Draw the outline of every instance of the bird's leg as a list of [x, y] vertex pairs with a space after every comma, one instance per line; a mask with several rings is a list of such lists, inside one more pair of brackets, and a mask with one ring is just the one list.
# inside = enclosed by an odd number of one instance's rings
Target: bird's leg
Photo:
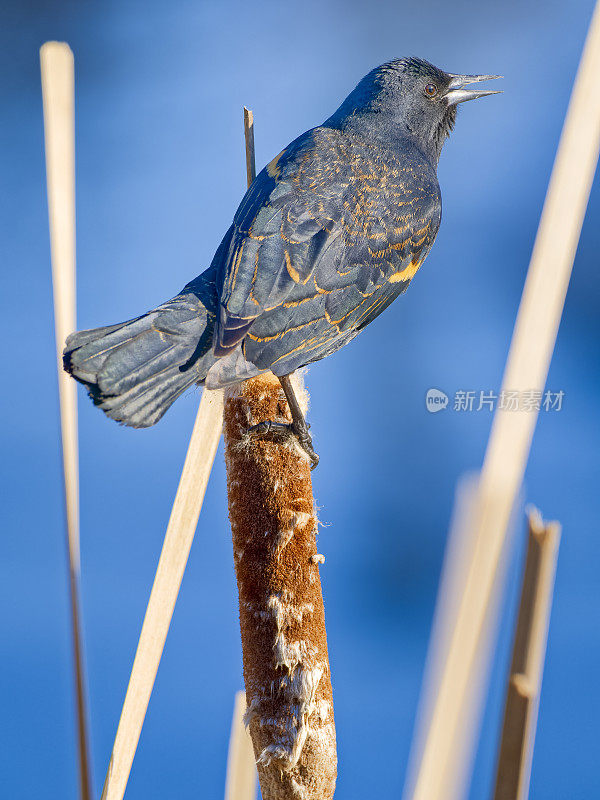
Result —
[[278, 377], [281, 384], [289, 406], [292, 418], [292, 428], [301, 446], [310, 458], [313, 470], [317, 466], [319, 459], [313, 448], [312, 439], [309, 433], [309, 426], [306, 421], [299, 404], [291, 382], [290, 374]]
[[283, 376], [278, 376], [289, 406], [292, 418], [292, 425], [268, 420], [253, 426], [249, 429], [251, 435], [276, 441], [285, 442], [290, 436], [295, 435], [300, 445], [310, 458], [312, 470], [316, 467], [319, 461], [319, 457], [314, 451], [308, 425], [301, 410], [288, 374]]

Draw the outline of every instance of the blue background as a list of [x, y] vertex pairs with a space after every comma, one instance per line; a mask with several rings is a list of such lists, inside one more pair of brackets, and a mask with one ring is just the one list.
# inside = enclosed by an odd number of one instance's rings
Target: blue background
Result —
[[[335, 695], [339, 756], [338, 798], [400, 797], [453, 495], [458, 476], [481, 465], [491, 419], [489, 412], [427, 414], [423, 398], [427, 389], [497, 391], [550, 170], [593, 2], [417, 3], [334, 0], [282, 2], [23, 2], [4, 0], [1, 47], [0, 201], [2, 366], [0, 598], [1, 778], [3, 797], [76, 797], [73, 709], [38, 49], [47, 38], [68, 40], [76, 58], [78, 310], [80, 328], [111, 323], [136, 315], [171, 296], [206, 267], [245, 189], [242, 104], [254, 108], [259, 168], [300, 132], [326, 118], [366, 71], [389, 58], [415, 53], [453, 72], [503, 73], [505, 94], [464, 106], [439, 164], [445, 216], [434, 250], [408, 292], [347, 349], [310, 369], [311, 421], [322, 462], [313, 479], [322, 522], [319, 550], [328, 558], [322, 571]], [[563, 411], [540, 414], [523, 495], [564, 526], [532, 778], [532, 798], [589, 798], [600, 793], [597, 752], [600, 705], [598, 463], [600, 185], [595, 181], [547, 386], [565, 392]], [[199, 398], [198, 390], [179, 400], [159, 426], [143, 432], [124, 429], [105, 419], [81, 393], [80, 416], [83, 593], [96, 787], [100, 792], [162, 539]], [[129, 798], [222, 797], [233, 694], [241, 685], [241, 659], [223, 460], [219, 452], [130, 780]], [[509, 592], [470, 796], [488, 796], [502, 703], [501, 688], [510, 646], [507, 622], [515, 606], [519, 546], [509, 570]]]

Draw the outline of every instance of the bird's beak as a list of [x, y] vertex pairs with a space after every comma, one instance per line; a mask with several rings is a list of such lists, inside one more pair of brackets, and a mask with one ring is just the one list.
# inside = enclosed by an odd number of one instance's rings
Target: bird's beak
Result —
[[496, 75], [458, 75], [450, 74], [451, 81], [445, 96], [448, 105], [453, 105], [474, 99], [502, 92], [497, 90], [472, 90], [462, 88], [466, 85], [473, 83], [502, 78], [504, 76]]

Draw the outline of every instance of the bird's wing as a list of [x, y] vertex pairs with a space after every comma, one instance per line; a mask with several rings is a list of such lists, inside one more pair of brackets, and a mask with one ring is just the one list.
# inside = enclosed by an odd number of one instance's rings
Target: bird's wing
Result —
[[335, 179], [335, 173], [322, 176], [333, 199], [325, 209], [318, 192], [308, 192], [298, 183], [303, 163], [323, 162], [323, 172], [327, 172], [324, 154], [320, 152], [312, 130], [293, 142], [264, 168], [249, 188], [236, 213], [230, 233], [227, 251], [218, 267], [217, 289], [220, 296], [220, 306], [216, 329], [215, 354], [224, 355], [234, 349], [257, 318], [282, 303], [295, 286], [307, 283], [320, 256], [338, 232], [341, 220], [340, 199], [343, 189]]
[[249, 189], [236, 214], [226, 257], [219, 271], [220, 314], [217, 322], [216, 355], [224, 355], [244, 340], [246, 358], [262, 369], [283, 361], [288, 364], [286, 353], [312, 353], [310, 360], [321, 357], [335, 337], [353, 336], [404, 291], [431, 247], [439, 226], [441, 208], [439, 190], [433, 171], [417, 159], [407, 159], [400, 164], [395, 156], [388, 156], [373, 142], [350, 142], [336, 130], [318, 127], [296, 140], [263, 170]]
[[401, 160], [381, 158], [379, 149], [371, 143], [365, 143], [360, 149], [360, 170], [355, 170], [346, 193], [343, 220], [344, 257], [342, 261], [324, 257], [315, 270], [315, 281], [321, 291], [326, 292], [325, 315], [332, 328], [341, 333], [351, 330], [360, 330], [376, 317], [400, 294], [404, 292], [428, 254], [435, 239], [441, 219], [441, 198], [436, 176], [429, 166], [415, 156]]
[[[319, 203], [329, 219], [340, 213], [310, 272], [305, 273], [302, 280], [294, 282], [283, 302], [258, 318], [247, 333], [243, 345], [245, 358], [263, 370], [271, 368], [278, 374], [283, 374], [311, 361], [318, 360], [346, 343], [386, 308], [408, 285], [429, 252], [438, 230], [441, 216], [441, 200], [435, 172], [417, 157], [402, 159], [387, 157], [375, 143], [354, 143], [351, 152], [342, 153], [339, 161], [326, 159], [338, 180], [330, 192], [319, 179], [319, 169], [309, 160], [301, 164], [297, 176], [300, 187], [314, 194], [316, 185], [320, 187]], [[341, 209], [335, 207], [333, 192], [339, 192], [336, 200]]]

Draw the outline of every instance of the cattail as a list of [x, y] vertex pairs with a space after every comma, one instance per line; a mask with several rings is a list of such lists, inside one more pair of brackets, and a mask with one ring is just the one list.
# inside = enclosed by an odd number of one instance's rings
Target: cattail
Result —
[[[317, 523], [308, 458], [293, 439], [285, 444], [253, 438], [247, 429], [265, 420], [289, 422], [291, 418], [279, 381], [269, 373], [231, 388], [225, 396], [224, 427], [229, 506], [238, 589], [245, 686], [248, 708], [246, 716], [254, 748], [264, 800], [282, 800], [292, 798], [323, 800], [333, 797], [337, 771], [337, 764], [331, 684], [319, 567], [324, 560], [316, 546]], [[301, 378], [294, 377], [294, 387], [302, 405], [308, 404]]]

